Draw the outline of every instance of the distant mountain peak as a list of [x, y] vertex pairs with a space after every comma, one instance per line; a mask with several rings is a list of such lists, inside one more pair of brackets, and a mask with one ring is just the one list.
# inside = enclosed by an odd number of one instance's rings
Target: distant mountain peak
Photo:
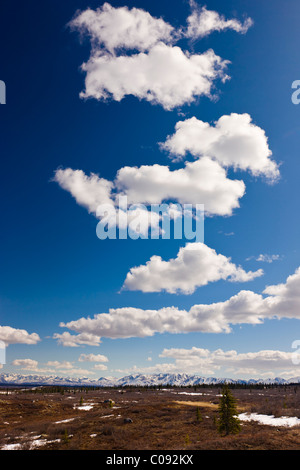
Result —
[[273, 379], [233, 379], [227, 378], [205, 377], [183, 373], [174, 373], [144, 374], [138, 373], [125, 376], [121, 378], [109, 377], [102, 377], [98, 379], [90, 379], [86, 377], [77, 378], [53, 376], [29, 375], [4, 373], [0, 375], [0, 385], [10, 384], [11, 385], [43, 385], [96, 386], [100, 387], [119, 386], [157, 386], [161, 385], [180, 386], [190, 386], [202, 384], [210, 385], [221, 384], [225, 382], [229, 383], [244, 384], [279, 384], [300, 383], [300, 377], [296, 377], [288, 379], [277, 377]]

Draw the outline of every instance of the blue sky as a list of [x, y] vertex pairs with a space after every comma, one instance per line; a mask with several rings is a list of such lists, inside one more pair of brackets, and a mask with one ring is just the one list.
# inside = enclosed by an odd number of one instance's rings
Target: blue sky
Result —
[[[97, 10], [102, 2], [51, 1], [1, 5], [1, 56], [0, 79], [6, 82], [7, 104], [0, 108], [1, 130], [1, 188], [2, 198], [0, 326], [13, 328], [0, 330], [0, 339], [7, 342], [6, 363], [0, 372], [36, 373], [64, 375], [119, 376], [132, 371], [177, 371], [219, 376], [300, 375], [291, 358], [291, 343], [299, 337], [299, 300], [296, 295], [298, 278], [295, 272], [300, 265], [298, 208], [299, 200], [299, 107], [291, 102], [291, 83], [299, 78], [299, 2], [291, 0], [286, 4], [275, 0], [270, 8], [266, 1], [206, 1], [206, 10], [219, 13], [219, 18], [234, 19], [242, 26], [248, 17], [254, 22], [246, 31], [238, 32], [234, 26], [222, 31], [212, 31], [203, 37], [181, 38], [176, 45], [191, 55], [200, 55], [211, 49], [219, 57], [230, 62], [225, 69], [231, 80], [212, 80], [211, 84], [219, 99], [213, 100], [206, 96], [193, 96], [190, 102], [168, 109], [157, 99], [155, 104], [131, 94], [118, 101], [112, 96], [108, 99], [82, 99], [79, 95], [85, 88], [86, 73], [79, 67], [92, 56], [89, 34], [73, 31], [67, 25], [78, 11]], [[278, 166], [281, 178], [270, 184], [262, 174], [254, 175], [249, 171], [227, 167], [227, 179], [244, 181], [245, 193], [230, 216], [215, 214], [205, 219], [205, 245], [247, 272], [263, 269], [264, 274], [245, 282], [232, 282], [227, 278], [197, 286], [192, 293], [136, 290], [121, 289], [131, 268], [145, 265], [154, 254], [167, 261], [177, 258], [179, 249], [185, 247], [186, 240], [99, 240], [96, 235], [97, 218], [90, 213], [53, 179], [57, 169], [81, 170], [86, 176], [95, 173], [111, 183], [121, 168], [160, 165], [175, 170], [184, 167], [184, 160], [174, 163], [158, 145], [174, 134], [176, 122], [195, 118], [213, 126], [222, 116], [250, 114], [253, 124], [265, 132], [272, 159]], [[213, 332], [200, 325], [195, 331], [155, 332], [151, 335], [126, 337], [122, 327], [114, 339], [94, 332], [102, 341], [95, 344], [64, 345], [52, 336], [66, 332], [73, 335], [89, 332], [84, 321], [76, 330], [60, 326], [119, 308], [121, 316], [132, 309], [157, 311], [172, 307], [186, 313], [195, 305], [223, 303], [244, 290], [266, 299], [269, 294], [263, 292], [266, 286], [284, 284], [285, 292], [276, 291], [278, 308], [265, 312], [265, 305], [256, 309], [261, 322], [230, 321], [231, 332]], [[178, 30], [185, 26], [187, 17], [201, 8], [181, 0], [154, 2], [138, 0], [125, 2], [111, 1], [112, 12], [126, 5], [131, 13], [134, 6]], [[38, 335], [40, 340], [28, 345], [28, 337], [15, 329]], [[236, 351], [227, 361], [215, 350]], [[257, 261], [260, 254], [278, 257], [271, 262]], [[272, 364], [266, 362], [266, 351], [272, 351]], [[205, 276], [203, 265], [198, 265], [197, 276]], [[91, 355], [105, 355], [108, 360], [94, 359]], [[209, 316], [213, 322], [216, 311], [212, 307]], [[117, 54], [127, 57], [130, 53], [125, 49]], [[187, 152], [185, 159], [194, 163], [194, 158]], [[86, 361], [77, 361], [81, 354], [86, 354]], [[186, 275], [179, 272], [179, 283]], [[97, 44], [95, 52], [104, 50]], [[296, 275], [288, 284], [287, 277]], [[249, 353], [257, 353], [252, 360]]]

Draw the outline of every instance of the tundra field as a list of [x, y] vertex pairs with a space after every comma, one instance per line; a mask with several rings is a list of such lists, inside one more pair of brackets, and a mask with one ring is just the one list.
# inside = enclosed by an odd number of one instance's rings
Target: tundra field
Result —
[[143, 388], [105, 389], [56, 387], [0, 388], [0, 450], [180, 450], [298, 450], [300, 446], [300, 386], [291, 385], [262, 388], [235, 388], [231, 389], [237, 403], [237, 409], [241, 422], [241, 431], [236, 435], [221, 436], [217, 430], [218, 408], [222, 387], [152, 388]]

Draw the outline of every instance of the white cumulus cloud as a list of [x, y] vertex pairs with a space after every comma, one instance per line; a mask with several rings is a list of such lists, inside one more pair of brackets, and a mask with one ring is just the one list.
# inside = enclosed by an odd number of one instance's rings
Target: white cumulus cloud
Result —
[[53, 181], [57, 182], [61, 188], [69, 192], [75, 199], [78, 204], [86, 208], [89, 213], [96, 214], [97, 209], [100, 204], [113, 204], [111, 197], [111, 193], [113, 185], [110, 181], [104, 179], [93, 173], [88, 176], [81, 170], [74, 170], [70, 168], [64, 169], [57, 169], [53, 178]]
[[94, 354], [90, 353], [92, 354], [81, 354], [79, 357], [78, 361], [81, 362], [108, 362], [108, 358], [106, 356], [99, 354]]
[[84, 332], [80, 334], [76, 335], [73, 335], [68, 332], [63, 332], [62, 334], [56, 333], [52, 337], [57, 340], [58, 344], [60, 344], [67, 347], [77, 347], [82, 345], [97, 346], [101, 343], [100, 337], [92, 333], [88, 333]]
[[152, 336], [157, 333], [188, 333], [192, 332], [215, 333], [230, 333], [231, 325], [244, 324], [261, 324], [266, 319], [274, 319], [287, 318], [300, 319], [300, 267], [294, 274], [288, 277], [285, 283], [266, 287], [262, 294], [258, 294], [251, 291], [243, 290], [225, 301], [208, 304], [195, 304], [188, 310], [181, 310], [176, 307], [166, 307], [156, 310], [127, 307], [112, 309], [107, 313], [96, 314], [93, 318], [83, 318], [65, 323], [61, 321], [60, 326], [76, 332], [72, 336], [75, 342], [76, 336], [94, 334], [99, 338], [104, 337], [115, 339], [120, 338], [141, 337]]
[[222, 254], [217, 254], [215, 250], [202, 243], [189, 243], [184, 247], [180, 248], [176, 258], [165, 261], [159, 256], [152, 256], [146, 264], [136, 267], [131, 268], [125, 279], [124, 287], [130, 290], [140, 290], [144, 292], [158, 292], [165, 291], [171, 293], [180, 292], [186, 294], [190, 294], [194, 292], [197, 287], [203, 286], [211, 282], [215, 282], [221, 280], [228, 280], [236, 282], [247, 282], [263, 274], [262, 269], [255, 272], [246, 272], [240, 267], [231, 262], [231, 260]]
[[104, 371], [108, 369], [108, 367], [106, 365], [102, 364], [95, 364], [94, 367], [95, 370], [99, 370]]
[[238, 378], [245, 378], [245, 376], [274, 378], [279, 374], [283, 377], [285, 376], [289, 378], [298, 374], [293, 363], [293, 352], [289, 352], [277, 350], [261, 350], [253, 352], [239, 353], [235, 350], [226, 350], [218, 349], [212, 351], [198, 347], [193, 347], [189, 349], [177, 348], [164, 349], [160, 355], [161, 358], [167, 358], [173, 360], [173, 362], [165, 363], [158, 363], [152, 366], [143, 368], [134, 366], [127, 371], [127, 373], [166, 373], [166, 371], [172, 373], [187, 373], [201, 375], [219, 375], [229, 374]]
[[235, 350], [226, 350], [218, 349], [213, 351], [199, 347], [191, 347], [190, 349], [176, 348], [164, 349], [159, 357], [170, 360], [174, 362], [160, 363], [147, 367], [141, 367], [133, 366], [125, 370], [126, 374], [135, 373], [151, 374], [154, 373], [185, 373], [201, 375], [215, 375], [221, 377], [228, 374], [239, 379], [250, 377], [273, 378], [277, 376], [290, 378], [300, 374], [293, 363], [293, 352], [289, 352], [277, 350], [261, 350], [253, 352], [239, 353]]
[[[55, 173], [53, 180], [58, 183], [60, 187], [69, 192], [75, 199], [78, 204], [86, 208], [89, 212], [96, 216], [101, 214], [98, 209], [107, 205], [106, 209], [114, 217], [114, 210], [117, 209], [118, 223], [122, 225], [124, 214], [118, 207], [118, 196], [123, 195], [127, 196], [129, 204], [159, 204], [164, 201], [170, 201], [182, 204], [204, 204], [206, 214], [227, 216], [232, 214], [233, 210], [239, 207], [239, 199], [245, 194], [245, 185], [243, 181], [228, 178], [225, 169], [217, 162], [207, 157], [191, 162], [186, 162], [183, 168], [172, 170], [167, 166], [157, 164], [138, 167], [131, 167], [125, 166], [118, 171], [114, 183], [93, 174], [87, 176], [82, 170], [64, 169], [58, 169]], [[144, 220], [144, 225], [158, 226], [159, 220], [152, 211], [151, 216], [145, 210], [137, 207], [135, 211], [131, 211], [129, 215], [133, 219], [138, 216]]]
[[85, 89], [81, 94], [81, 98], [94, 98], [98, 100], [113, 99], [120, 102], [126, 95], [132, 95], [140, 99], [144, 99], [154, 104], [160, 104], [167, 110], [190, 103], [202, 95], [211, 97], [211, 90], [216, 79], [226, 80], [228, 78], [224, 70], [229, 62], [220, 58], [211, 50], [198, 54], [192, 54], [176, 45], [178, 41], [187, 38], [195, 39], [205, 36], [216, 30], [232, 29], [244, 34], [252, 23], [248, 17], [243, 24], [234, 18], [227, 20], [216, 12], [208, 10], [204, 7], [200, 10], [194, 2], [189, 3], [192, 11], [187, 20], [187, 26], [176, 29], [162, 18], [155, 18], [148, 12], [142, 9], [123, 6], [116, 8], [107, 3], [95, 10], [89, 8], [76, 14], [69, 24], [72, 30], [78, 30], [82, 38], [87, 37], [91, 40], [91, 56], [82, 66], [82, 70], [86, 72]]
[[185, 36], [195, 39], [204, 37], [215, 31], [219, 32], [230, 29], [242, 34], [245, 34], [253, 24], [253, 20], [250, 18], [246, 18], [243, 23], [236, 19], [227, 19], [222, 15], [215, 11], [209, 10], [204, 6], [201, 8], [197, 6], [196, 2], [190, 0], [190, 4], [192, 8], [192, 13], [187, 19], [188, 26], [185, 32]]
[[49, 361], [45, 364], [48, 366], [53, 367], [56, 369], [61, 370], [59, 369], [66, 370], [73, 369], [73, 363], [69, 361]]
[[175, 133], [167, 138], [166, 142], [161, 144], [161, 147], [166, 150], [177, 159], [182, 159], [188, 152], [195, 157], [200, 158], [205, 155], [217, 160], [224, 167], [233, 167], [233, 168], [251, 172], [254, 176], [263, 175], [273, 181], [279, 178], [279, 171], [278, 166], [271, 158], [272, 153], [268, 145], [268, 140], [263, 129], [254, 124], [250, 115], [246, 113], [242, 114], [233, 113], [229, 115], [224, 115], [212, 125], [193, 117], [184, 121], [177, 122], [175, 129]]
[[73, 30], [77, 30], [83, 35], [88, 35], [90, 38], [94, 47], [102, 47], [107, 51], [113, 53], [119, 49], [128, 49], [144, 51], [161, 41], [168, 42], [173, 41], [174, 28], [162, 19], [153, 17], [147, 12], [141, 9], [135, 8], [130, 9], [126, 6], [117, 8], [112, 7], [109, 3], [104, 3], [102, 7], [93, 10], [89, 8], [83, 12], [78, 12], [69, 24]]
[[40, 338], [38, 334], [36, 333], [28, 333], [26, 330], [22, 329], [18, 329], [8, 326], [0, 326], [0, 341], [4, 341], [5, 345], [14, 344], [35, 344], [39, 342]]
[[260, 254], [256, 259], [256, 261], [265, 262], [269, 263], [269, 264], [280, 259], [280, 255], [276, 254], [271, 255], [267, 254]]
[[16, 359], [12, 362], [12, 366], [13, 365], [20, 368], [25, 370], [29, 370], [36, 371], [38, 368], [38, 361], [31, 359], [27, 358], [29, 359]]
[[127, 95], [132, 95], [140, 99], [144, 99], [154, 104], [160, 104], [167, 110], [190, 103], [200, 96], [211, 96], [212, 83], [218, 78], [224, 81], [228, 78], [224, 71], [229, 61], [223, 60], [211, 50], [200, 54], [189, 54], [177, 46], [170, 46], [163, 43], [159, 43], [151, 48], [147, 54], [143, 52], [129, 56], [99, 55], [93, 55], [87, 62], [82, 65], [82, 70], [86, 72], [85, 89], [80, 96], [84, 98], [94, 98], [98, 100], [105, 100], [112, 97], [115, 101], [120, 101]]
[[210, 215], [231, 215], [233, 210], [239, 206], [239, 199], [245, 194], [245, 185], [243, 181], [228, 178], [225, 169], [215, 161], [207, 157], [201, 159], [193, 162], [186, 162], [184, 167], [174, 170], [170, 170], [168, 166], [161, 165], [157, 164], [153, 165], [143, 165], [140, 167], [131, 167], [125, 166], [118, 171], [116, 179], [116, 185], [120, 191], [127, 195], [129, 202], [137, 202], [151, 204], [158, 204], [164, 201], [170, 200], [175, 201], [181, 204], [204, 204], [205, 212]]

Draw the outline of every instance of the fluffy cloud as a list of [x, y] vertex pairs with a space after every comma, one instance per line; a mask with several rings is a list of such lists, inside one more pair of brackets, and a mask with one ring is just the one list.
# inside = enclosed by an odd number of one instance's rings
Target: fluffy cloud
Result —
[[[261, 323], [262, 321], [257, 313], [253, 311], [253, 305], [259, 304], [261, 297], [253, 293], [241, 293], [237, 299], [233, 298], [224, 303], [208, 305], [195, 305], [189, 310], [180, 310], [175, 307], [166, 307], [161, 309], [155, 310], [126, 307], [114, 309], [110, 309], [108, 313], [95, 314], [93, 318], [83, 318], [65, 323], [60, 323], [60, 327], [67, 328], [78, 333], [78, 336], [84, 333], [88, 334], [92, 331], [100, 337], [105, 337], [115, 339], [119, 338], [142, 337], [152, 336], [156, 333], [184, 333], [197, 332], [214, 333], [231, 332], [230, 323]], [[75, 339], [77, 335], [71, 335]]]
[[192, 332], [215, 333], [230, 333], [231, 325], [242, 324], [261, 324], [265, 319], [284, 318], [300, 319], [300, 267], [294, 274], [288, 277], [285, 283], [267, 287], [263, 292], [264, 295], [244, 290], [225, 301], [209, 304], [196, 304], [188, 310], [180, 310], [175, 307], [167, 307], [156, 310], [144, 310], [139, 308], [127, 307], [112, 309], [107, 313], [96, 314], [93, 318], [83, 318], [65, 323], [60, 323], [61, 327], [67, 328], [77, 333], [77, 335], [72, 335], [73, 339], [83, 334], [91, 334], [114, 339], [118, 338], [141, 337], [151, 336], [157, 333], [188, 333]]
[[[88, 176], [82, 170], [58, 169], [55, 173], [53, 180], [72, 195], [78, 203], [96, 216], [99, 206], [111, 206], [111, 225], [115, 219], [115, 209], [120, 195], [126, 195], [130, 204], [159, 204], [165, 201], [173, 201], [183, 204], [204, 204], [206, 215], [231, 216], [234, 209], [239, 207], [239, 201], [245, 193], [245, 183], [241, 180], [228, 178], [226, 168], [231, 167], [245, 171], [249, 171], [254, 175], [264, 175], [270, 181], [276, 181], [279, 177], [278, 165], [270, 158], [272, 154], [264, 130], [253, 124], [249, 114], [232, 114], [221, 117], [213, 126], [194, 117], [177, 123], [174, 134], [168, 137], [161, 147], [177, 158], [182, 159], [188, 152], [198, 158], [193, 162], [185, 161], [182, 168], [171, 170], [169, 166], [157, 164], [134, 167], [127, 166], [120, 168], [114, 181], [109, 181], [93, 173]], [[150, 218], [148, 210], [137, 208], [129, 213], [132, 221], [138, 214], [143, 223], [145, 233], [150, 225], [157, 228], [160, 218], [153, 219], [154, 213]], [[117, 210], [119, 227], [124, 219], [124, 212]]]
[[155, 45], [160, 42], [167, 44], [172, 44], [185, 37], [194, 39], [201, 38], [210, 34], [214, 31], [222, 31], [230, 29], [242, 34], [246, 33], [253, 22], [250, 18], [246, 18], [244, 22], [242, 23], [236, 19], [227, 19], [222, 15], [215, 11], [209, 10], [205, 7], [199, 8], [195, 1], [190, 1], [191, 13], [187, 19], [187, 26], [177, 30], [163, 19], [153, 17], [147, 11], [137, 8], [130, 9], [126, 6], [115, 8], [106, 2], [100, 7], [95, 10], [89, 8], [83, 11], [77, 12], [74, 17], [68, 24], [72, 31], [77, 30], [82, 37], [89, 36], [94, 52], [104, 52], [113, 54], [127, 50], [147, 51]]
[[19, 368], [19, 369], [34, 372], [38, 374], [51, 374], [59, 372], [60, 374], [65, 375], [65, 374], [75, 376], [92, 375], [96, 372], [74, 367], [72, 362], [66, 361], [49, 361], [44, 365], [47, 367], [40, 367], [38, 361], [31, 359], [17, 359], [12, 362], [12, 365]]
[[190, 349], [165, 349], [160, 356], [164, 358], [168, 357], [175, 360], [174, 367], [180, 370], [196, 370], [202, 373], [213, 373], [221, 369], [232, 372], [236, 375], [247, 373], [252, 373], [256, 375], [267, 375], [272, 378], [278, 372], [290, 374], [296, 368], [293, 364], [293, 352], [289, 352], [274, 350], [263, 350], [255, 352], [239, 353], [234, 350], [224, 351], [220, 349], [213, 351], [200, 348], [194, 347]]
[[32, 370], [36, 371], [38, 368], [38, 361], [31, 359], [17, 359], [13, 361], [12, 364], [13, 365], [22, 369], [27, 370]]
[[13, 328], [9, 326], [0, 326], [0, 341], [3, 341], [6, 345], [19, 343], [24, 344], [35, 344], [40, 341], [40, 337], [37, 333], [33, 333], [29, 334], [26, 330]]
[[119, 202], [119, 198], [117, 192], [111, 192], [116, 189], [114, 183], [104, 179], [93, 173], [88, 176], [81, 170], [75, 170], [69, 168], [65, 169], [57, 169], [52, 181], [57, 182], [61, 188], [69, 192], [75, 199], [78, 204], [86, 208], [88, 212], [92, 214], [103, 221], [103, 225], [107, 225], [109, 228], [116, 227], [123, 229], [129, 228], [132, 232], [141, 234], [146, 237], [150, 228], [154, 231], [159, 231], [160, 216], [156, 212], [151, 212], [145, 207], [141, 207], [137, 204], [130, 207], [128, 211]]
[[224, 15], [219, 15], [216, 11], [208, 10], [204, 7], [200, 8], [196, 6], [198, 5], [194, 1], [190, 1], [192, 8], [192, 13], [187, 19], [188, 26], [185, 32], [185, 36], [189, 37], [194, 39], [201, 38], [210, 34], [215, 31], [222, 31], [230, 29], [240, 33], [244, 34], [248, 31], [249, 27], [253, 25], [253, 22], [251, 18], [246, 18], [243, 24], [236, 19], [225, 19]]
[[101, 101], [110, 98], [120, 102], [126, 95], [132, 95], [140, 99], [144, 99], [154, 104], [160, 104], [167, 110], [190, 103], [202, 95], [210, 97], [213, 84], [216, 79], [226, 80], [228, 77], [224, 71], [229, 62], [217, 56], [212, 50], [199, 54], [192, 54], [175, 45], [178, 40], [186, 38], [196, 39], [207, 35], [216, 30], [233, 29], [244, 34], [252, 22], [249, 18], [242, 24], [237, 19], [226, 20], [216, 12], [197, 8], [195, 3], [191, 2], [192, 13], [187, 20], [187, 26], [177, 30], [161, 18], [155, 18], [142, 9], [122, 7], [116, 8], [107, 3], [95, 10], [88, 9], [77, 13], [69, 24], [72, 30], [78, 30], [82, 37], [86, 36], [90, 39], [92, 48], [89, 60], [81, 66], [86, 73], [85, 89], [81, 94], [81, 98], [94, 98]]
[[94, 372], [89, 370], [84, 369], [75, 367], [73, 362], [65, 361], [48, 361], [46, 364], [47, 368], [41, 368], [37, 370], [37, 372], [46, 373], [52, 373], [57, 371], [61, 374], [66, 374], [74, 376], [78, 376], [94, 374]]
[[46, 364], [47, 366], [54, 367], [54, 368], [59, 370], [62, 369], [64, 370], [73, 369], [73, 363], [72, 363], [68, 361], [48, 361]]
[[[227, 178], [226, 170], [217, 162], [207, 157], [203, 157], [199, 160], [192, 162], [186, 162], [184, 167], [176, 170], [170, 170], [168, 166], [160, 165], [144, 165], [140, 167], [124, 167], [119, 170], [114, 182], [110, 182], [94, 174], [88, 176], [82, 170], [58, 169], [55, 173], [53, 180], [74, 197], [77, 203], [95, 215], [104, 215], [99, 213], [99, 207], [106, 206], [106, 210], [117, 208], [119, 195], [126, 195], [130, 204], [159, 204], [164, 201], [173, 201], [183, 204], [203, 204], [207, 215], [220, 215], [224, 216], [231, 215], [233, 210], [239, 206], [239, 199], [245, 194], [245, 183], [240, 180], [234, 180]], [[144, 214], [144, 219], [149, 221], [145, 224], [156, 226], [160, 222], [157, 218], [153, 220], [154, 212], [150, 218], [147, 211], [137, 208], [136, 211], [140, 211], [140, 216]], [[122, 211], [118, 212], [120, 226], [122, 222]], [[137, 213], [131, 211], [131, 218], [136, 217]]]
[[256, 259], [256, 261], [271, 263], [274, 261], [279, 260], [280, 258], [280, 256], [276, 254], [272, 255], [264, 254], [260, 254]]
[[95, 364], [94, 367], [95, 370], [99, 370], [104, 371], [108, 369], [108, 367], [106, 365], [102, 364]]
[[166, 142], [160, 145], [172, 155], [179, 159], [183, 158], [187, 153], [191, 153], [195, 157], [201, 157], [205, 155], [217, 160], [224, 167], [233, 167], [234, 169], [249, 170], [254, 176], [263, 175], [272, 180], [278, 179], [279, 175], [279, 170], [277, 164], [270, 158], [272, 154], [264, 130], [252, 123], [251, 115], [247, 114], [233, 114], [222, 116], [213, 126], [206, 122], [197, 119], [193, 117], [184, 121], [179, 121], [175, 127], [175, 133], [167, 138]]
[[142, 9], [124, 7], [114, 8], [108, 3], [95, 10], [89, 9], [77, 13], [69, 24], [72, 30], [78, 30], [82, 37], [86, 36], [90, 39], [92, 48], [89, 60], [81, 66], [86, 73], [85, 89], [80, 96], [84, 98], [94, 98], [98, 100], [104, 100], [110, 97], [119, 102], [127, 95], [132, 95], [140, 99], [144, 99], [154, 104], [159, 104], [168, 110], [193, 101], [202, 94], [210, 97], [214, 81], [218, 78], [224, 81], [228, 78], [224, 71], [229, 61], [222, 60], [211, 50], [201, 54], [191, 54], [174, 45], [177, 41], [186, 38], [196, 39], [207, 35], [214, 31], [231, 29], [244, 34], [253, 22], [248, 17], [243, 24], [235, 19], [227, 20], [216, 12], [197, 7], [196, 3], [191, 1], [191, 14], [187, 19], [187, 26], [177, 30], [161, 18], [155, 18]]
[[194, 292], [196, 288], [222, 279], [237, 282], [247, 282], [263, 274], [262, 269], [255, 272], [246, 272], [240, 267], [231, 262], [229, 258], [217, 253], [206, 245], [202, 243], [189, 243], [184, 247], [180, 249], [176, 258], [165, 261], [159, 256], [152, 256], [146, 264], [131, 269], [126, 278], [124, 283], [124, 287], [130, 290], [140, 290], [144, 292], [155, 292], [166, 291], [170, 293], [174, 293], [179, 291], [185, 294], [190, 294]]
[[151, 48], [147, 54], [143, 52], [129, 56], [92, 55], [88, 61], [82, 65], [82, 69], [86, 72], [85, 91], [81, 93], [81, 98], [94, 98], [98, 100], [105, 100], [112, 97], [115, 101], [120, 101], [127, 95], [132, 95], [140, 99], [144, 99], [154, 104], [161, 104], [167, 111], [190, 102], [201, 96], [210, 96], [213, 82], [218, 78], [224, 81], [228, 78], [224, 71], [229, 61], [223, 60], [211, 50], [201, 54], [189, 54], [183, 51], [177, 46], [170, 46], [163, 43], [159, 43]]
[[99, 47], [111, 53], [115, 53], [116, 49], [127, 49], [145, 51], [161, 41], [169, 43], [173, 40], [174, 28], [162, 19], [153, 17], [147, 12], [141, 9], [124, 7], [114, 8], [108, 3], [104, 3], [103, 6], [95, 10], [88, 9], [78, 13], [69, 24], [73, 30], [77, 30], [83, 35], [88, 35], [91, 39], [94, 48]]
[[119, 170], [116, 179], [116, 186], [127, 195], [129, 202], [138, 202], [150, 204], [160, 203], [167, 200], [177, 201], [181, 204], [204, 204], [205, 212], [210, 215], [231, 215], [234, 208], [239, 207], [239, 199], [244, 195], [245, 189], [245, 185], [243, 181], [237, 180], [232, 180], [227, 177], [225, 169], [221, 167], [218, 163], [207, 157], [203, 158], [194, 162], [186, 162], [184, 167], [176, 170], [170, 170], [168, 166], [158, 165], [144, 165], [140, 167], [124, 167]]
[[143, 368], [134, 366], [126, 370], [126, 373], [183, 373], [202, 375], [219, 375], [230, 374], [230, 377], [245, 378], [245, 376], [266, 377], [271, 378], [276, 376], [289, 377], [300, 375], [296, 369], [294, 363], [294, 352], [288, 352], [276, 350], [262, 350], [255, 352], [239, 353], [235, 350], [223, 351], [221, 348], [213, 351], [206, 349], [195, 347], [188, 349], [182, 349], [176, 348], [164, 349], [160, 355], [161, 358], [168, 358], [174, 362], [158, 363], [152, 366]]
[[105, 356], [100, 354], [94, 355], [96, 354], [81, 354], [79, 357], [78, 361], [81, 362], [108, 362], [108, 358]]
[[81, 170], [74, 170], [70, 168], [65, 169], [60, 169], [56, 170], [53, 180], [58, 183], [61, 188], [69, 192], [75, 199], [78, 204], [84, 207], [91, 213], [95, 214], [99, 205], [104, 204], [113, 204], [111, 197], [111, 193], [113, 184], [107, 180], [104, 179], [93, 173], [89, 177]]
[[263, 300], [269, 317], [282, 318], [299, 318], [300, 304], [300, 266], [294, 274], [289, 276], [286, 282], [281, 284], [268, 286], [263, 292], [265, 294], [269, 296]]
[[[263, 322], [263, 315], [256, 311], [256, 307], [261, 307], [261, 296], [247, 291], [242, 291], [227, 301], [209, 305], [202, 304], [192, 306], [190, 310], [180, 310], [175, 307], [167, 307], [156, 310], [145, 310], [137, 308], [129, 307], [110, 309], [108, 313], [97, 314], [92, 318], [81, 318], [77, 320], [66, 323], [60, 323], [60, 326], [74, 331], [79, 334], [93, 332], [101, 337], [106, 337], [114, 339], [119, 338], [141, 337], [152, 336], [156, 333], [188, 333], [192, 332], [215, 333], [228, 333], [231, 331], [230, 324], [240, 324], [244, 323], [257, 324]], [[76, 338], [76, 334], [71, 336]]]
[[100, 338], [100, 337], [92, 333], [88, 333], [84, 332], [80, 334], [76, 335], [72, 335], [68, 332], [63, 332], [62, 334], [56, 333], [52, 337], [57, 340], [59, 345], [60, 344], [67, 347], [77, 347], [82, 345], [97, 346], [101, 343]]

